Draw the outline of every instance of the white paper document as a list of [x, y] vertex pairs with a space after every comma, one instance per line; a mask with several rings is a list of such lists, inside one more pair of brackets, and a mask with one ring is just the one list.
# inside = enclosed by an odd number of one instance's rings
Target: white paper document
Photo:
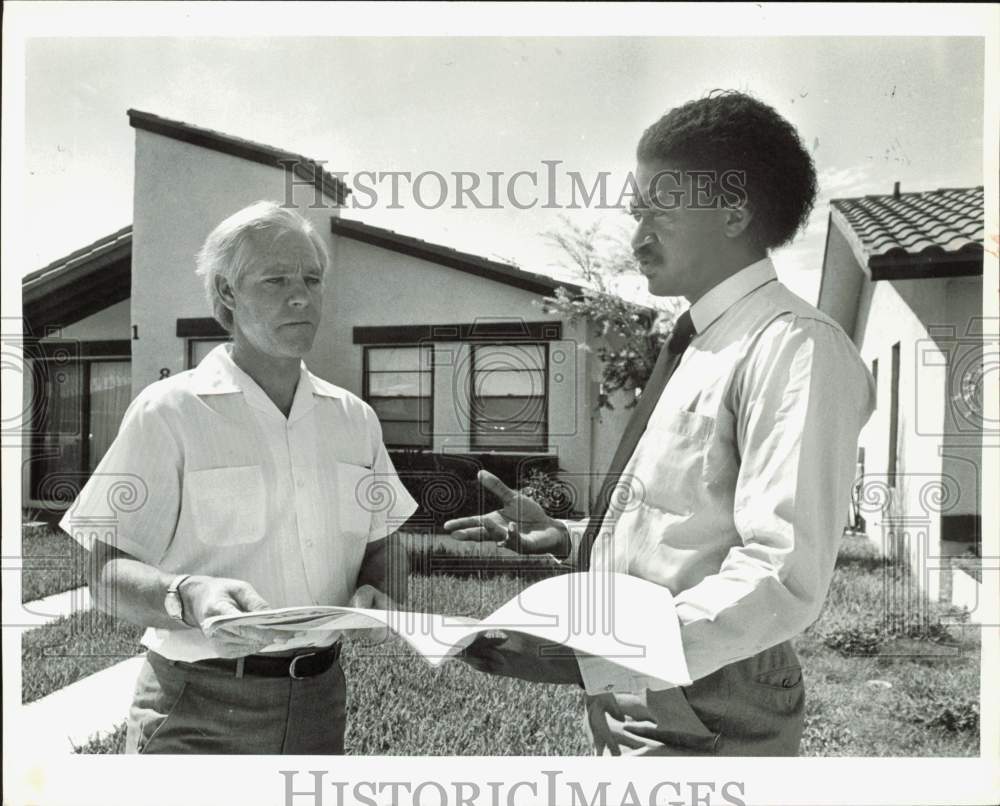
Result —
[[210, 638], [216, 631], [248, 626], [265, 627], [275, 632], [275, 642], [263, 651], [328, 644], [342, 630], [389, 628], [399, 635], [434, 667], [455, 655], [480, 633], [498, 630], [524, 633], [576, 651], [604, 658], [634, 672], [675, 685], [689, 685], [691, 681], [685, 661], [673, 597], [667, 588], [624, 574], [597, 572], [566, 574], [548, 578], [530, 586], [483, 619], [404, 611], [390, 611], [331, 606], [290, 607], [209, 619], [204, 626]]

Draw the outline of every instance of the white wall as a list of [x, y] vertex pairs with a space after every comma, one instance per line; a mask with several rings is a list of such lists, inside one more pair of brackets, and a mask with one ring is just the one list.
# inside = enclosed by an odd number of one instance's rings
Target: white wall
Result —
[[824, 276], [818, 298], [817, 307], [830, 316], [849, 334], [855, 332], [858, 309], [858, 301], [863, 285], [867, 284], [867, 278], [846, 239], [831, 219], [828, 225], [828, 235], [824, 260]]
[[77, 322], [61, 328], [59, 338], [78, 340], [82, 341], [131, 339], [130, 314], [130, 300], [123, 300]]
[[[352, 344], [354, 326], [441, 325], [496, 321], [560, 321], [560, 316], [543, 312], [540, 295], [501, 283], [341, 236], [336, 237], [336, 260], [328, 289], [323, 332], [309, 358], [310, 366], [324, 369], [331, 381], [360, 395], [362, 389], [363, 355], [361, 346]], [[563, 340], [549, 342], [549, 448], [577, 489], [581, 508], [586, 508], [591, 458], [591, 411], [584, 326], [563, 324]], [[469, 450], [467, 384], [470, 362], [469, 344], [437, 342], [435, 364], [434, 451], [461, 452]]]
[[[916, 280], [866, 282], [862, 290], [855, 338], [867, 366], [878, 358], [877, 407], [859, 440], [866, 452], [866, 476], [886, 474], [889, 468], [889, 441], [892, 344], [900, 343], [897, 467], [898, 478], [890, 512], [900, 532], [906, 532], [910, 541], [910, 559], [920, 584], [933, 600], [939, 593], [939, 574], [934, 571], [940, 551], [940, 508], [935, 502], [942, 482], [950, 500], [961, 493], [956, 481], [942, 477], [941, 448], [945, 423], [945, 392], [947, 376], [947, 354], [929, 332], [928, 326], [947, 322], [946, 280], [924, 279]], [[885, 521], [874, 511], [865, 512], [870, 534], [888, 552], [891, 537]]]

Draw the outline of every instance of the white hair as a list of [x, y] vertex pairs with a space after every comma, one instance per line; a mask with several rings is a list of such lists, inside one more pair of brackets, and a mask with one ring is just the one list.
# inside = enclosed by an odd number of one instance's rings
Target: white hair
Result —
[[322, 239], [311, 224], [295, 211], [284, 207], [273, 201], [258, 201], [226, 218], [210, 233], [196, 257], [196, 274], [203, 278], [206, 295], [212, 307], [214, 318], [230, 333], [233, 328], [232, 311], [226, 306], [218, 291], [217, 278], [224, 278], [235, 288], [251, 260], [259, 252], [262, 235], [270, 244], [287, 232], [298, 232], [306, 235], [314, 246], [324, 274], [329, 265], [329, 253]]

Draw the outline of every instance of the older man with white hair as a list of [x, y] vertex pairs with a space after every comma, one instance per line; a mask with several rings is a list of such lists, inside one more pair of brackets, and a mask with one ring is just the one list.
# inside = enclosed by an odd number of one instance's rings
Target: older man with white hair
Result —
[[[148, 650], [129, 713], [126, 752], [301, 754], [343, 753], [347, 688], [339, 662], [340, 643], [264, 653], [274, 635], [249, 629], [227, 638], [209, 637], [200, 626], [211, 616], [275, 607], [316, 604], [385, 607], [405, 596], [406, 558], [390, 533], [417, 508], [394, 472], [373, 410], [356, 396], [309, 373], [301, 359], [312, 347], [320, 319], [328, 250], [305, 218], [272, 202], [258, 202], [225, 219], [208, 237], [196, 261], [217, 319], [232, 335], [232, 343], [216, 347], [196, 368], [146, 386], [129, 407], [117, 438], [60, 525], [92, 552], [89, 583], [96, 607], [147, 628], [142, 640]], [[86, 529], [87, 522], [106, 508], [111, 485], [134, 483], [140, 505], [117, 512], [116, 534], [104, 541]], [[371, 511], [362, 491], [373, 479], [392, 488], [391, 511]]]

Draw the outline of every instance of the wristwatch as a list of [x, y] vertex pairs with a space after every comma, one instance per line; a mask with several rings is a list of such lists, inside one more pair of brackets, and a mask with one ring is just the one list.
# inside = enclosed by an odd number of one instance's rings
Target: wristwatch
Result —
[[184, 610], [183, 601], [179, 591], [180, 585], [190, 577], [190, 574], [186, 574], [177, 576], [172, 580], [167, 589], [164, 601], [164, 608], [169, 617], [187, 626], [191, 626], [184, 620]]

